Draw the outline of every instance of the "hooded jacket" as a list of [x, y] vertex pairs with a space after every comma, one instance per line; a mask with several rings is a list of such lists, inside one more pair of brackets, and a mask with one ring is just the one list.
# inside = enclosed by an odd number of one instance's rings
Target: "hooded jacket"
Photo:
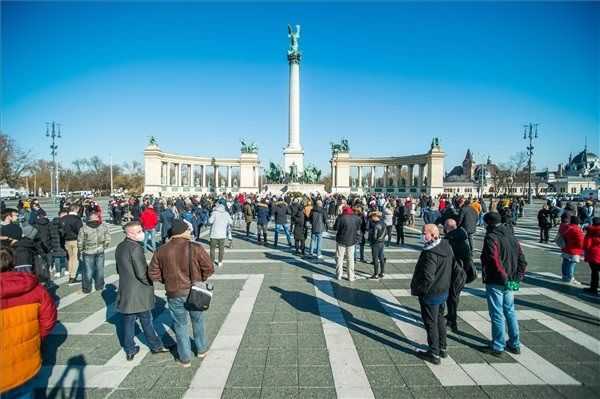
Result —
[[[154, 254], [149, 266], [149, 277], [154, 281], [164, 283], [167, 297], [178, 297], [187, 296], [191, 287], [190, 274], [190, 253], [191, 255], [191, 274], [193, 282], [206, 281], [214, 272], [214, 268], [213, 263], [206, 251], [200, 243], [192, 242], [186, 237], [175, 236], [159, 249]], [[230, 216], [225, 212], [223, 206], [223, 212]]]
[[144, 231], [149, 231], [155, 229], [158, 223], [158, 215], [156, 211], [152, 208], [148, 207], [141, 212], [139, 219], [141, 225]]
[[288, 224], [288, 215], [291, 214], [291, 209], [284, 201], [280, 200], [275, 203], [273, 207], [273, 215], [275, 224]]
[[257, 204], [256, 211], [257, 224], [262, 225], [267, 225], [270, 218], [270, 211], [268, 205], [265, 203], [261, 202]]
[[208, 223], [211, 225], [210, 230], [210, 239], [223, 239], [227, 238], [227, 231], [228, 227], [233, 223], [231, 216], [225, 209], [224, 205], [218, 204], [214, 209], [209, 219]]
[[505, 285], [508, 280], [514, 281], [523, 279], [527, 265], [523, 252], [519, 243], [512, 233], [509, 227], [503, 225], [487, 226], [487, 232], [485, 236], [481, 255], [482, 273], [482, 281], [486, 284]]
[[90, 255], [103, 253], [110, 246], [111, 240], [110, 232], [107, 225], [98, 221], [89, 221], [79, 230], [78, 239], [77, 237], [79, 253]]
[[564, 254], [569, 255], [576, 255], [580, 256], [583, 255], [584, 249], [584, 234], [582, 229], [576, 224], [562, 224], [559, 229], [559, 233], [563, 238], [566, 245], [561, 249]]
[[313, 234], [322, 233], [328, 229], [327, 216], [323, 207], [319, 206], [316, 206], [312, 208], [310, 215], [310, 219], [312, 231]]
[[11, 271], [0, 273], [0, 334], [2, 341], [0, 348], [0, 393], [4, 393], [25, 383], [35, 376], [39, 370], [42, 362], [40, 346], [41, 340], [47, 336], [54, 327], [57, 317], [56, 305], [45, 288], [41, 285], [33, 274]]
[[450, 289], [454, 259], [454, 255], [451, 246], [447, 240], [440, 240], [440, 243], [429, 249], [424, 249], [421, 253], [417, 262], [411, 282], [411, 295], [426, 298], [430, 298], [449, 293]]

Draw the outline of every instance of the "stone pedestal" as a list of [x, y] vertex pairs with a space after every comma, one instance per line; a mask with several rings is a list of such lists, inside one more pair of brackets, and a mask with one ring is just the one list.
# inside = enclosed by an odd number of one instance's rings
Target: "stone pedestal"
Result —
[[258, 182], [259, 166], [258, 155], [255, 153], [242, 153], [240, 157], [240, 183], [239, 192], [258, 192]]
[[157, 144], [149, 144], [144, 151], [144, 170], [145, 182], [144, 193], [149, 194], [158, 195], [161, 191], [162, 185], [161, 183], [162, 153]]
[[265, 191], [271, 194], [276, 195], [284, 195], [287, 193], [295, 192], [299, 192], [303, 194], [309, 194], [317, 192], [324, 196], [326, 193], [325, 186], [322, 184], [311, 184], [291, 183], [286, 184], [267, 184], [265, 187]]

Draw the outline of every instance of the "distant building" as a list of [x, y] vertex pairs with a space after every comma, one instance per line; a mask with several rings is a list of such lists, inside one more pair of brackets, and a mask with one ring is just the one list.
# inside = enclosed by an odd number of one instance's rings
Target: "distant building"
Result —
[[481, 164], [477, 165], [469, 148], [462, 163], [462, 164], [454, 167], [445, 175], [444, 182], [444, 193], [450, 196], [456, 195], [471, 196], [472, 197], [494, 193], [494, 189], [492, 184], [492, 178], [498, 167], [488, 158], [486, 164]]
[[564, 194], [572, 195], [577, 194], [586, 189], [598, 189], [600, 186], [600, 158], [595, 154], [587, 150], [587, 143], [583, 150], [574, 157], [570, 153], [569, 159], [566, 165], [559, 164], [556, 172], [548, 172], [547, 180], [549, 193]]

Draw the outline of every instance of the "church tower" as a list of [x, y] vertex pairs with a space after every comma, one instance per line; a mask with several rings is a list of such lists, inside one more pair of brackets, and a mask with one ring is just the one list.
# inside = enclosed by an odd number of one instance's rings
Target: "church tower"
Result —
[[463, 170], [463, 174], [467, 179], [472, 180], [473, 178], [474, 173], [475, 169], [475, 165], [471, 151], [468, 149], [464, 160], [462, 164]]

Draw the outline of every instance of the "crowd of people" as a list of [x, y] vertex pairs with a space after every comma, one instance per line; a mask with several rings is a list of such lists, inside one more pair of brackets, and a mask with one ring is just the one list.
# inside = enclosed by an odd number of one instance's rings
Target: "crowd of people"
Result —
[[[422, 248], [411, 282], [411, 293], [418, 297], [429, 348], [417, 354], [435, 365], [447, 355], [446, 330], [459, 331], [457, 316], [460, 294], [464, 287], [479, 277], [474, 264], [473, 239], [479, 225], [485, 228], [481, 258], [481, 274], [492, 325], [492, 342], [483, 349], [498, 357], [505, 350], [519, 355], [520, 341], [513, 296], [524, 277], [527, 263], [513, 229], [523, 215], [524, 201], [518, 198], [484, 199], [443, 196], [439, 197], [399, 198], [384, 194], [366, 196], [276, 195], [239, 194], [167, 198], [151, 197], [112, 198], [107, 205], [111, 223], [123, 227], [126, 236], [115, 248], [115, 260], [119, 281], [117, 308], [122, 315], [123, 345], [127, 360], [132, 360], [140, 349], [134, 342], [135, 324], [138, 319], [152, 353], [168, 352], [154, 329], [151, 312], [155, 305], [154, 282], [165, 285], [169, 312], [174, 323], [179, 363], [189, 368], [193, 353], [188, 333], [188, 315], [191, 320], [196, 357], [205, 357], [208, 351], [203, 312], [187, 308], [186, 298], [196, 282], [205, 282], [224, 261], [226, 247], [232, 248], [234, 234], [263, 246], [281, 247], [280, 236], [286, 236], [283, 245], [295, 255], [320, 263], [325, 233], [335, 239], [336, 278], [343, 279], [344, 268], [349, 282], [355, 281], [355, 262], [367, 262], [365, 250], [368, 243], [373, 271], [371, 280], [385, 277], [386, 247], [405, 245], [405, 229], [415, 230], [417, 218], [422, 218], [421, 241]], [[111, 230], [100, 206], [94, 199], [61, 200], [58, 213], [51, 221], [36, 199], [19, 202], [17, 208], [2, 208], [1, 238], [0, 308], [3, 313], [18, 312], [39, 318], [38, 340], [46, 336], [56, 323], [56, 306], [44, 287], [63, 276], [70, 285], [81, 284], [82, 293], [104, 290], [105, 253], [111, 245]], [[578, 285], [573, 278], [576, 264], [583, 255], [592, 270], [591, 286], [585, 290], [597, 295], [600, 264], [600, 218], [594, 216], [593, 203], [579, 207], [548, 202], [538, 213], [541, 242], [548, 242], [550, 230], [561, 221], [555, 241], [562, 250], [562, 272], [564, 280]], [[30, 372], [17, 383], [2, 372], [0, 392], [14, 392], [37, 371], [32, 364]], [[21, 356], [31, 356], [30, 362], [38, 364], [41, 354], [32, 347]], [[200, 243], [207, 234], [208, 253]], [[504, 340], [505, 323], [508, 328], [509, 341]], [[35, 312], [30, 303], [42, 303]], [[15, 352], [11, 355], [17, 362], [21, 354]], [[152, 257], [149, 263], [146, 256], [149, 251]], [[274, 227], [270, 238], [270, 224]]]

